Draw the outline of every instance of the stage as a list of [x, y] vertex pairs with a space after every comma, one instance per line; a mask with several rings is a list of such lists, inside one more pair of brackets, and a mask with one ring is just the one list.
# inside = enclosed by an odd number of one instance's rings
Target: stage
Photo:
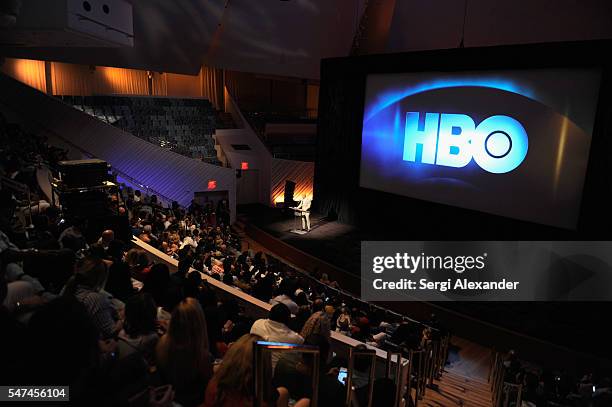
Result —
[[[413, 240], [415, 236], [409, 236], [401, 231], [384, 229], [365, 231], [354, 226], [330, 220], [318, 213], [311, 213], [311, 230], [304, 234], [297, 234], [290, 231], [296, 227], [301, 228], [300, 220], [295, 218], [292, 210], [284, 214], [282, 209], [256, 205], [244, 205], [239, 207], [239, 217], [243, 218], [245, 222], [252, 225], [283, 242], [358, 277], [360, 273], [360, 263], [361, 241], [374, 240]], [[313, 268], [307, 268], [309, 272]]]
[[243, 219], [249, 230], [249, 235], [255, 234], [258, 241], [265, 240], [279, 247], [280, 254], [292, 261], [295, 265], [310, 273], [316, 271], [328, 273], [330, 278], [338, 280], [342, 286], [359, 295], [360, 253], [360, 245], [362, 240], [367, 240], [359, 230], [353, 226], [329, 220], [317, 213], [311, 213], [311, 230], [307, 233], [301, 235], [291, 231], [296, 228], [301, 228], [301, 221], [295, 218], [292, 211], [285, 213], [280, 209], [267, 207], [260, 205], [246, 205], [239, 208], [239, 218]]

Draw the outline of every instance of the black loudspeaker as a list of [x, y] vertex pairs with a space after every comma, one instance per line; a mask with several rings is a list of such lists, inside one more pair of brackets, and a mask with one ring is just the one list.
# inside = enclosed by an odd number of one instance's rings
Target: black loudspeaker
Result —
[[78, 191], [72, 190], [67, 192], [61, 191], [59, 193], [59, 200], [64, 213], [68, 217], [80, 217], [87, 218], [91, 216], [102, 216], [109, 215], [110, 213], [108, 197], [105, 191], [96, 189]]
[[284, 205], [285, 209], [287, 208], [295, 205], [294, 196], [295, 189], [296, 183], [292, 181], [288, 180], [285, 181], [284, 194]]
[[104, 181], [110, 180], [109, 169], [108, 163], [102, 160], [96, 159], [62, 161], [58, 163], [60, 177], [64, 186], [68, 188], [83, 188], [102, 185]]

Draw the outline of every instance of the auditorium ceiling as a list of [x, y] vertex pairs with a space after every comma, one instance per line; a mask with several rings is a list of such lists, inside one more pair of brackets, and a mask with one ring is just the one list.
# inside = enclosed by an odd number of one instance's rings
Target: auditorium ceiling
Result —
[[365, 0], [258, 0], [132, 0], [134, 20], [134, 48], [3, 48], [2, 54], [14, 57], [49, 60], [85, 64], [138, 68], [157, 71], [196, 74], [202, 63], [209, 65], [235, 70], [310, 78], [318, 78], [320, 58], [348, 55]]

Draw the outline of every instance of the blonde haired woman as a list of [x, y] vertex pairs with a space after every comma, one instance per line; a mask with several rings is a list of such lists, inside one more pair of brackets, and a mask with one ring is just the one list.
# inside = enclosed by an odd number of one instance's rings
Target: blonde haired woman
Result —
[[[246, 334], [231, 345], [218, 369], [209, 383], [206, 392], [204, 407], [251, 407], [254, 399], [253, 388], [254, 373], [253, 368], [253, 347], [255, 342], [263, 340], [260, 336], [252, 334]], [[286, 407], [288, 405], [289, 393], [285, 387], [279, 387], [275, 396], [269, 395], [264, 396], [268, 406]], [[310, 404], [308, 399], [302, 399], [294, 406], [299, 407], [306, 407]]]
[[156, 350], [156, 360], [162, 379], [173, 386], [175, 393], [175, 400], [184, 407], [195, 406], [201, 403], [204, 398], [204, 390], [212, 374], [212, 359], [209, 353], [209, 348], [205, 317], [200, 305], [194, 298], [185, 298], [173, 311], [167, 333], [159, 340]]

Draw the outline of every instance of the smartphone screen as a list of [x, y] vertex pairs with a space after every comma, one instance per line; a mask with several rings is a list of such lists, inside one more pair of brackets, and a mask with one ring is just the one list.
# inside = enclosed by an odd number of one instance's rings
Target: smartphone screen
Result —
[[342, 367], [340, 369], [337, 377], [339, 382], [343, 384], [343, 385], [346, 384], [346, 380], [348, 375], [347, 368]]

